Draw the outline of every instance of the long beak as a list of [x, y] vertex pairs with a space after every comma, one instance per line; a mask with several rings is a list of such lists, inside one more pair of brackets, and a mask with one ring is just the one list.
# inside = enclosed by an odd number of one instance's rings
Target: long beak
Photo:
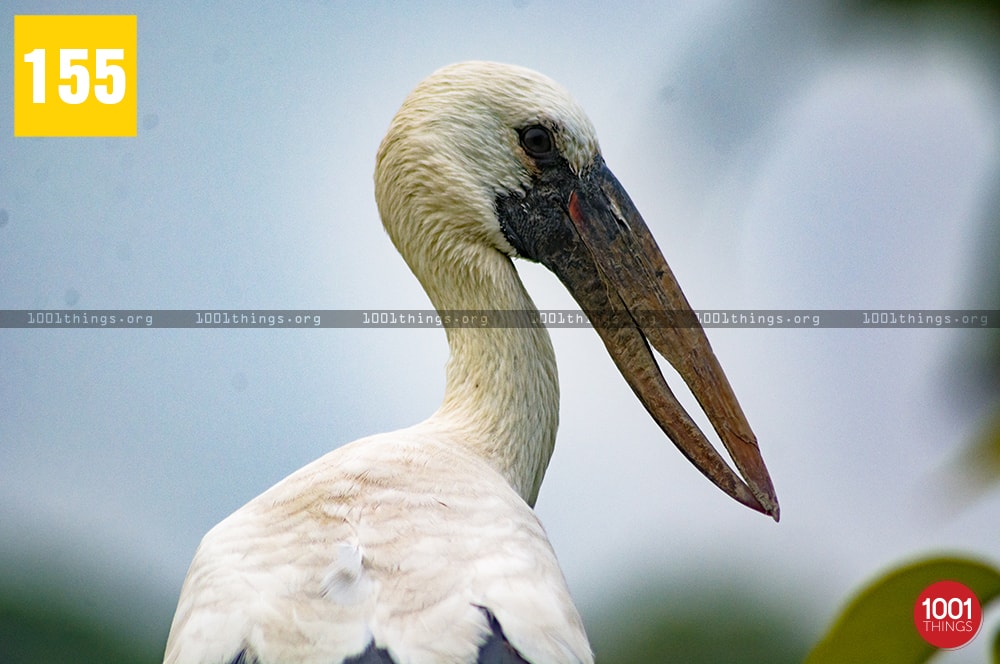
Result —
[[[556, 227], [543, 235], [528, 229], [532, 255], [556, 273], [591, 320], [624, 378], [662, 430], [698, 469], [729, 496], [749, 507], [779, 520], [778, 500], [754, 435], [705, 334], [646, 225], [626, 192], [600, 158], [583, 176], [561, 179], [558, 186], [546, 187], [545, 201], [550, 206], [546, 221]], [[685, 381], [709, 419], [741, 475], [733, 471], [673, 395], [652, 354], [649, 344], [665, 357]]]

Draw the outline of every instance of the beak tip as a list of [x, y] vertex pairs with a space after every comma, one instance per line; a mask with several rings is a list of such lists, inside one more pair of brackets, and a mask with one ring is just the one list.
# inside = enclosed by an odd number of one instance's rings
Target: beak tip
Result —
[[[776, 522], [780, 522], [780, 506], [772, 483], [766, 469], [763, 470], [763, 477], [755, 477], [749, 481], [749, 485], [750, 489], [761, 509], [759, 510], [764, 514], [770, 516]], [[763, 461], [761, 459], [760, 464], [763, 469]]]
[[780, 507], [772, 489], [770, 492], [754, 492], [761, 513], [771, 517], [776, 523], [780, 521]]

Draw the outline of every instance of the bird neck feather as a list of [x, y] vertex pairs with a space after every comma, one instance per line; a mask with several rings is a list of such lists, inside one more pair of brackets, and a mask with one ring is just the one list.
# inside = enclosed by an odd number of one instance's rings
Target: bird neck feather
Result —
[[450, 350], [446, 388], [442, 405], [429, 422], [447, 428], [459, 445], [466, 446], [493, 466], [529, 504], [533, 506], [553, 450], [558, 421], [559, 392], [555, 357], [547, 330], [543, 327], [496, 325], [497, 316], [489, 316], [490, 312], [524, 312], [528, 315], [538, 313], [508, 257], [495, 249], [477, 242], [449, 246], [445, 255], [438, 254], [426, 264], [411, 259], [411, 265], [439, 311], [481, 313], [492, 319], [483, 327], [446, 326]]

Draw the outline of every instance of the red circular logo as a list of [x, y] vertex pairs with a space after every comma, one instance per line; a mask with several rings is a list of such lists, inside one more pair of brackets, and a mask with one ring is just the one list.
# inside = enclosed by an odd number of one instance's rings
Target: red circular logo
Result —
[[939, 581], [928, 586], [918, 597], [914, 609], [914, 621], [918, 632], [925, 641], [939, 648], [954, 649], [964, 646], [974, 638], [982, 626], [982, 611], [980, 602], [972, 590], [963, 584], [955, 581]]

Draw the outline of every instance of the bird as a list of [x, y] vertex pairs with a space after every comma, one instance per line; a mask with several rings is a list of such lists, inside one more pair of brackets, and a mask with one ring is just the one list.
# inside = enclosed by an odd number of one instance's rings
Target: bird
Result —
[[[164, 654], [165, 664], [580, 664], [593, 662], [593, 653], [554, 551], [533, 509], [555, 444], [559, 413], [557, 369], [551, 339], [517, 273], [514, 259], [538, 262], [554, 272], [586, 313], [625, 380], [663, 432], [700, 472], [735, 500], [778, 521], [779, 503], [756, 439], [705, 334], [637, 208], [604, 161], [592, 122], [568, 91], [548, 77], [522, 66], [471, 60], [446, 66], [424, 79], [405, 98], [377, 151], [374, 179], [376, 203], [385, 231], [439, 312], [483, 312], [500, 322], [484, 326], [445, 325], [449, 350], [444, 397], [438, 410], [422, 423], [341, 445], [275, 484], [213, 527], [200, 542], [181, 589]], [[650, 348], [664, 356], [690, 388], [736, 467], [734, 471], [673, 395]]]

